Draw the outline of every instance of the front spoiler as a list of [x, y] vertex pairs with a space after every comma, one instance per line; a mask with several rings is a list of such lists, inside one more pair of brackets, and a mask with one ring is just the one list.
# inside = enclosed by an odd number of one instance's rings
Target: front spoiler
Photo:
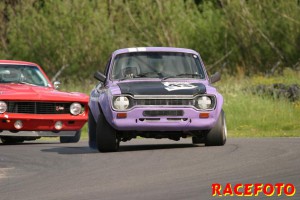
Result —
[[0, 131], [0, 136], [7, 136], [24, 137], [52, 137], [69, 136], [75, 136], [76, 132], [77, 131], [60, 131], [56, 132], [52, 131], [23, 131], [13, 132], [6, 130], [2, 130], [4, 131]]

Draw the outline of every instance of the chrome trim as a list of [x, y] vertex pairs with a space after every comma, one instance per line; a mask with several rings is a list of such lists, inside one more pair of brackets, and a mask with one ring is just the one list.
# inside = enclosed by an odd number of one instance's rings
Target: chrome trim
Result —
[[76, 132], [77, 131], [60, 131], [56, 132], [50, 131], [22, 131], [12, 132], [8, 130], [4, 130], [0, 132], [0, 136], [7, 136], [24, 137], [49, 137], [66, 136], [75, 136]]
[[[192, 95], [134, 95], [134, 96], [127, 94], [122, 94], [118, 95], [113, 95], [112, 98], [111, 102], [111, 106], [114, 111], [120, 112], [124, 112], [129, 111], [136, 107], [143, 108], [150, 108], [156, 107], [165, 108], [192, 108], [198, 111], [211, 111], [215, 109], [217, 105], [217, 99], [216, 95], [210, 94], [199, 94], [194, 96]], [[167, 99], [174, 100], [191, 100], [196, 101], [199, 96], [209, 96], [214, 98], [214, 103], [215, 101], [214, 107], [210, 109], [201, 109], [197, 108], [195, 104], [193, 105], [145, 105], [135, 105], [136, 101], [134, 100], [163, 100], [161, 99], [169, 100]], [[133, 105], [128, 109], [126, 110], [118, 110], [113, 107], [113, 99], [119, 96], [125, 96], [134, 101]]]
[[[196, 96], [190, 95], [150, 95], [152, 96], [146, 95], [135, 95], [133, 96], [132, 97], [132, 98], [137, 99], [194, 99], [195, 97]], [[129, 96], [131, 96], [130, 94]]]

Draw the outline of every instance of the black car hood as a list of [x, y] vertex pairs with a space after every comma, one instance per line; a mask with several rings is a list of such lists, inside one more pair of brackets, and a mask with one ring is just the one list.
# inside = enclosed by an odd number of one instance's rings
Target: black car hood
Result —
[[206, 92], [206, 88], [204, 84], [200, 83], [178, 82], [124, 82], [122, 83], [118, 83], [118, 85], [120, 89], [122, 94], [141, 95], [193, 95], [202, 94]]

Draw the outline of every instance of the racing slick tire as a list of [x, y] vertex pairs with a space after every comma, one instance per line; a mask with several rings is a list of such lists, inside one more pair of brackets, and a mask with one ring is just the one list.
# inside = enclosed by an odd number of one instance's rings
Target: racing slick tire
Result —
[[15, 137], [2, 137], [0, 138], [3, 144], [6, 145], [14, 144], [19, 143], [23, 143], [24, 141], [25, 140]]
[[97, 149], [96, 134], [96, 129], [97, 125], [92, 113], [90, 112], [92, 111], [89, 111], [88, 116], [88, 133], [89, 139], [88, 143], [90, 148], [93, 149]]
[[96, 135], [97, 148], [99, 152], [114, 152], [118, 150], [120, 141], [117, 136], [117, 133], [115, 129], [114, 130], [107, 121], [101, 111], [100, 112], [97, 122]]
[[206, 137], [205, 145], [208, 146], [221, 146], [225, 144], [226, 143], [227, 135], [227, 129], [226, 125], [225, 114], [223, 110], [222, 110], [219, 117], [217, 122], [213, 128], [209, 131]]
[[70, 137], [68, 136], [61, 136], [60, 139], [60, 143], [75, 143], [79, 142], [81, 135], [81, 130], [78, 131], [77, 130], [75, 135]]

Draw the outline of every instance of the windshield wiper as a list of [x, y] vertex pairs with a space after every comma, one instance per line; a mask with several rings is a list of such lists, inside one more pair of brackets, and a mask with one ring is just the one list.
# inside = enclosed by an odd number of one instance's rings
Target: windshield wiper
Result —
[[192, 78], [197, 77], [201, 77], [202, 79], [202, 75], [201, 74], [197, 74], [185, 73], [181, 73], [183, 74], [174, 75], [165, 77], [161, 80], [166, 80], [166, 79], [179, 77], [186, 76], [192, 76]]
[[[147, 75], [151, 74], [155, 74], [156, 75], [161, 76], [161, 74], [162, 73], [153, 71], [151, 72], [147, 72], [135, 75], [137, 76], [135, 77], [147, 77]], [[151, 76], [151, 78], [152, 78], [152, 77]]]

